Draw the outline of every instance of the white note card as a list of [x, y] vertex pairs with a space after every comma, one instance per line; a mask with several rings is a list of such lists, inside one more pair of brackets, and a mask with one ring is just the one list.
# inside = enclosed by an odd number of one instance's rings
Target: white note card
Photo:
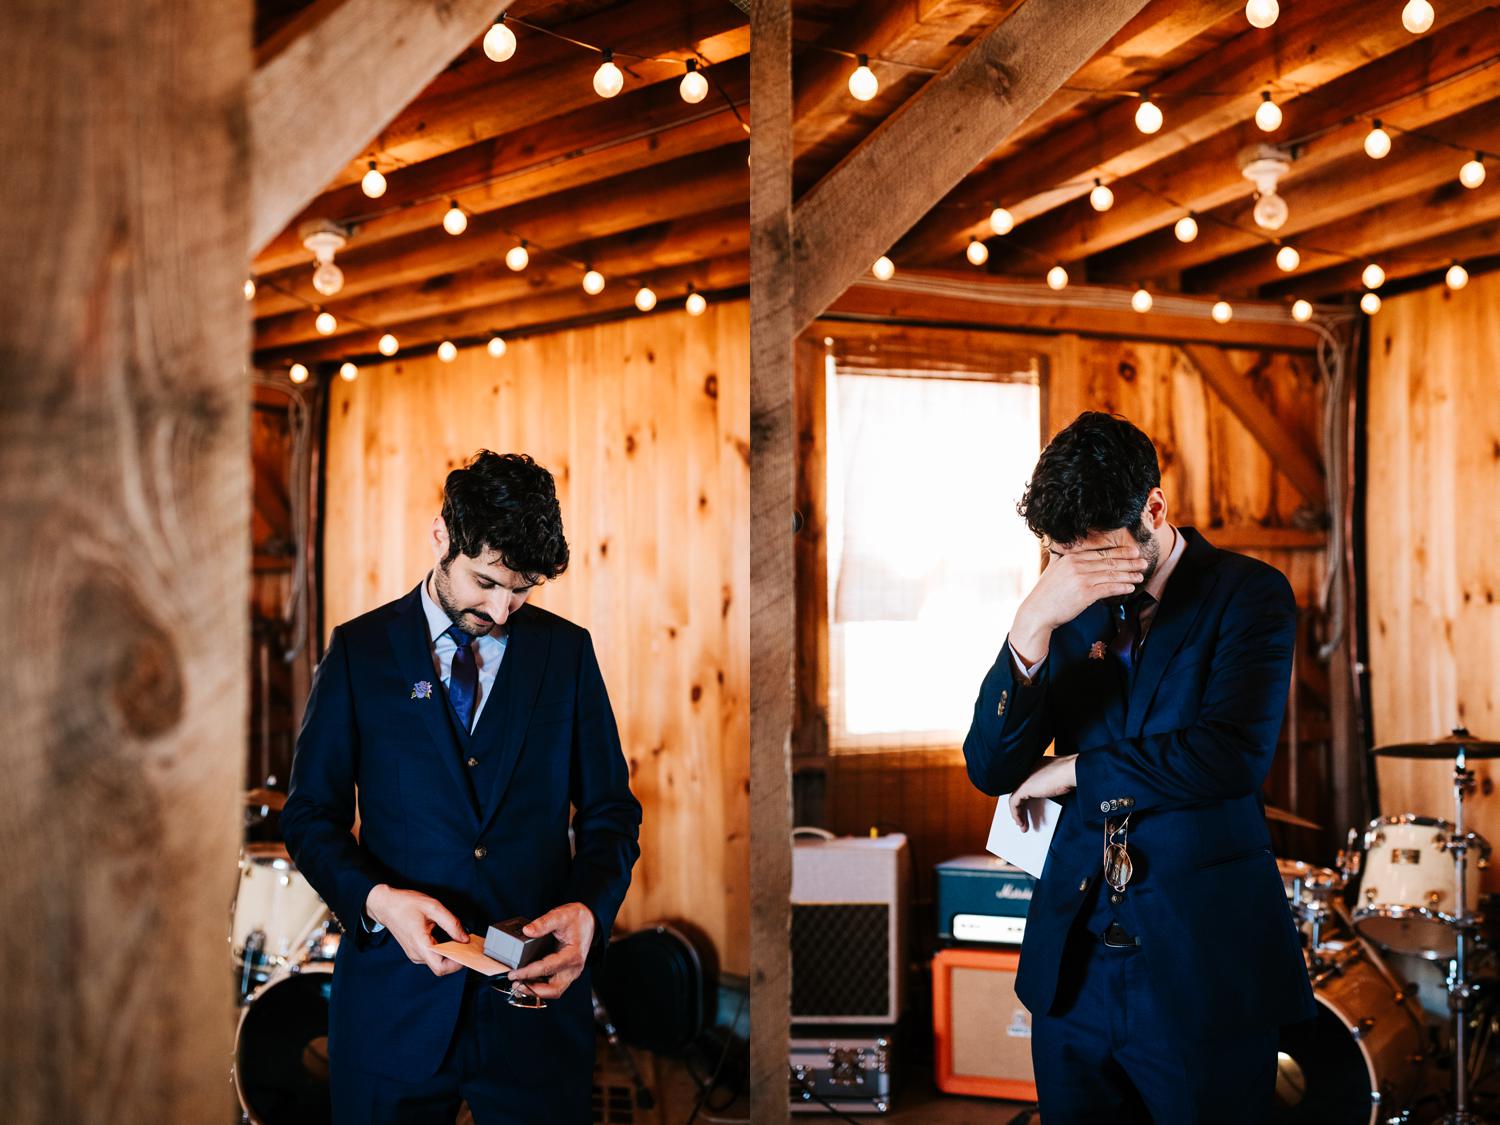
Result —
[[1049, 798], [1029, 798], [1022, 804], [1022, 812], [1028, 826], [1024, 833], [1012, 818], [1009, 807], [1010, 794], [1002, 794], [998, 801], [987, 844], [987, 850], [1039, 879], [1062, 806]]

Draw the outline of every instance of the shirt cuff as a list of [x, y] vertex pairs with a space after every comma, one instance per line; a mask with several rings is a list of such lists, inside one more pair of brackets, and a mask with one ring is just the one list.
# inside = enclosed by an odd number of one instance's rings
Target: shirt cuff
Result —
[[362, 925], [366, 933], [381, 933], [385, 928], [383, 924], [373, 921], [365, 912], [361, 911], [360, 918]]
[[1045, 662], [1046, 656], [1027, 667], [1012, 645], [1007, 642], [1011, 657], [1014, 670], [1024, 683], [1029, 684], [1033, 682], [1036, 674]]

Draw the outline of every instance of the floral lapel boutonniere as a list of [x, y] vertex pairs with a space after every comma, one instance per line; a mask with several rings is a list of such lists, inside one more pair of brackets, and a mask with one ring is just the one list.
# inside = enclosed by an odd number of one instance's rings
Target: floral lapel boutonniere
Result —
[[1107, 648], [1105, 641], [1096, 641], [1092, 645], [1089, 651], [1089, 659], [1102, 661], [1106, 658]]
[[431, 697], [432, 693], [432, 686], [431, 682], [423, 680], [418, 682], [413, 685], [410, 698], [415, 699], [427, 699]]

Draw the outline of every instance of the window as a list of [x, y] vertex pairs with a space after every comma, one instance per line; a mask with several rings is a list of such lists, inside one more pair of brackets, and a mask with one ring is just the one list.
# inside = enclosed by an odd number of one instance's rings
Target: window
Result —
[[829, 737], [833, 751], [902, 746], [955, 746], [967, 731], [981, 679], [995, 658], [1017, 608], [1040, 572], [1040, 548], [1015, 509], [1040, 450], [1040, 397], [1037, 371], [982, 373], [862, 371], [829, 361], [827, 378], [829, 682]]

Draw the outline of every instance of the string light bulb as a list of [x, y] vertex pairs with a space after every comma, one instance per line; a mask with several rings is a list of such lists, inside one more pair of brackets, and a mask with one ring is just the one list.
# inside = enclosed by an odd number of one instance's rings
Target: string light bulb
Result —
[[1144, 313], [1149, 312], [1153, 304], [1153, 298], [1148, 290], [1141, 286], [1132, 295], [1130, 301], [1132, 309], [1138, 313]]
[[1381, 306], [1381, 299], [1378, 294], [1371, 292], [1366, 292], [1361, 298], [1359, 303], [1362, 311], [1369, 315], [1373, 315], [1378, 312]]
[[990, 228], [995, 235], [1002, 236], [1013, 230], [1015, 223], [1012, 213], [1004, 207], [997, 207], [990, 212], [989, 221]]
[[1191, 213], [1179, 218], [1174, 226], [1174, 233], [1177, 240], [1183, 243], [1190, 243], [1198, 237], [1199, 227], [1195, 217]]
[[506, 265], [513, 271], [519, 272], [525, 269], [529, 263], [529, 253], [526, 240], [522, 239], [519, 243], [508, 250], [505, 256]]
[[436, 353], [439, 359], [446, 363], [451, 363], [456, 358], [457, 352], [457, 348], [450, 340], [443, 340], [439, 345]]
[[295, 384], [301, 384], [307, 381], [309, 374], [308, 368], [303, 363], [293, 363], [288, 371], [288, 375], [291, 382]]
[[989, 252], [985, 243], [975, 238], [971, 238], [966, 249], [967, 260], [974, 266], [983, 266], [989, 258]]
[[1473, 158], [1462, 165], [1459, 174], [1460, 184], [1469, 189], [1476, 189], [1484, 183], [1486, 176], [1486, 170], [1482, 160], [1482, 154], [1476, 152]]
[[1258, 128], [1265, 132], [1272, 132], [1279, 128], [1283, 121], [1283, 113], [1279, 106], [1273, 101], [1271, 91], [1263, 91], [1262, 96], [1262, 101], [1255, 111], [1254, 120]]
[[314, 289], [324, 296], [332, 296], [342, 289], [344, 282], [344, 275], [340, 268], [330, 259], [319, 264], [313, 273], [312, 282]]
[[1386, 274], [1382, 267], [1376, 263], [1372, 262], [1365, 266], [1361, 275], [1362, 282], [1366, 288], [1372, 290], [1380, 288], [1386, 279]]
[[1232, 306], [1226, 301], [1220, 300], [1215, 302], [1211, 309], [1211, 317], [1216, 323], [1223, 324], [1227, 323], [1232, 319], [1233, 311]]
[[1062, 290], [1067, 286], [1069, 278], [1066, 270], [1060, 263], [1050, 269], [1046, 276], [1047, 285], [1054, 290]]
[[505, 14], [501, 13], [493, 25], [485, 34], [482, 45], [485, 55], [494, 62], [505, 62], [514, 55], [517, 43], [515, 35], [505, 23]]
[[451, 235], [456, 236], [461, 234], [466, 230], [468, 223], [467, 215], [460, 207], [456, 200], [453, 200], [443, 217], [442, 224], [445, 231]]
[[1380, 120], [1376, 119], [1372, 124], [1372, 128], [1366, 136], [1363, 144], [1364, 150], [1371, 159], [1382, 159], [1389, 154], [1392, 145], [1390, 134], [1385, 131]]
[[506, 342], [499, 334], [491, 336], [487, 343], [486, 348], [489, 355], [494, 358], [499, 358], [504, 356], [507, 351], [507, 346]]
[[1260, 29], [1268, 28], [1275, 23], [1279, 15], [1279, 5], [1277, 0], [1247, 0], [1245, 8], [1245, 15], [1251, 26]]
[[690, 284], [685, 304], [685, 309], [690, 316], [696, 317], [702, 315], [707, 307], [707, 299]]
[[387, 180], [379, 170], [376, 163], [373, 159], [368, 162], [368, 169], [361, 179], [361, 190], [369, 198], [373, 199], [382, 197], [387, 189]]
[[1457, 262], [1453, 262], [1445, 273], [1445, 282], [1449, 289], [1454, 290], [1462, 289], [1468, 284], [1469, 274], [1465, 267]]
[[1291, 272], [1297, 269], [1300, 264], [1300, 254], [1295, 248], [1289, 245], [1283, 245], [1278, 249], [1275, 260], [1278, 267], [1285, 272]]
[[624, 78], [622, 71], [613, 61], [612, 49], [602, 50], [603, 60], [593, 76], [593, 88], [600, 98], [609, 99], [619, 94], [623, 88]]
[[1404, 29], [1413, 34], [1423, 34], [1431, 28], [1435, 20], [1435, 10], [1429, 0], [1408, 0], [1402, 11], [1401, 18]]
[[894, 262], [887, 256], [881, 255], [872, 266], [872, 273], [878, 280], [887, 281], [893, 277], [895, 270]]
[[1101, 179], [1096, 177], [1094, 181], [1094, 186], [1089, 195], [1090, 204], [1095, 211], [1102, 212], [1109, 210], [1114, 204], [1114, 195], [1111, 189], [1102, 183]]
[[657, 297], [653, 290], [643, 285], [636, 292], [634, 302], [638, 310], [642, 312], [650, 312], [657, 303]]
[[703, 101], [709, 90], [708, 82], [698, 67], [698, 59], [689, 57], [686, 62], [687, 71], [679, 85], [679, 92], [684, 102], [691, 104], [697, 104]]
[[1161, 129], [1164, 119], [1161, 109], [1148, 96], [1143, 98], [1136, 111], [1134, 119], [1136, 126], [1141, 133], [1147, 135], [1153, 135]]
[[1306, 322], [1311, 319], [1313, 312], [1313, 306], [1307, 300], [1299, 298], [1292, 303], [1291, 314], [1293, 319], [1299, 322]]
[[338, 373], [341, 379], [346, 382], [352, 382], [356, 380], [358, 374], [358, 370], [355, 364], [348, 361], [346, 361], [339, 366]]
[[315, 329], [321, 335], [330, 335], [334, 333], [337, 327], [336, 318], [330, 313], [326, 311], [320, 311], [315, 319]]
[[381, 355], [388, 357], [394, 356], [399, 349], [399, 343], [397, 337], [388, 332], [380, 337], [377, 345], [377, 349]]
[[596, 295], [602, 291], [605, 286], [605, 277], [598, 271], [589, 266], [584, 274], [582, 280], [582, 287], [587, 294]]
[[253, 277], [247, 277], [244, 286], [244, 296], [247, 301], [254, 299], [256, 291], [256, 283]]
[[868, 56], [864, 54], [857, 54], [857, 68], [851, 74], [848, 81], [848, 87], [851, 95], [859, 101], [868, 102], [877, 95], [879, 88], [878, 79], [868, 64]]

